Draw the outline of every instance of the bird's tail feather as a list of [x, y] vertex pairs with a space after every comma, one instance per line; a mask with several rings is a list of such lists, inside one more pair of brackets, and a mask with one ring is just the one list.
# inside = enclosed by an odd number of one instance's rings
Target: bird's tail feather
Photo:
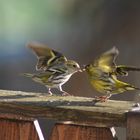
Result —
[[135, 87], [136, 90], [140, 90], [140, 88], [139, 87]]
[[129, 71], [140, 71], [140, 68], [131, 66], [129, 66], [120, 65], [116, 67], [116, 70], [117, 74], [124, 76], [127, 76]]
[[21, 73], [20, 75], [27, 77], [33, 77], [33, 74], [27, 73]]
[[140, 71], [140, 68], [138, 67], [130, 66], [126, 66], [121, 65], [117, 66], [117, 69], [121, 69], [125, 71]]
[[140, 68], [136, 67], [126, 67], [126, 69], [125, 67], [126, 71], [140, 71]]
[[140, 90], [140, 88], [138, 87], [136, 87], [132, 85], [128, 85], [124, 88], [126, 88], [126, 90]]

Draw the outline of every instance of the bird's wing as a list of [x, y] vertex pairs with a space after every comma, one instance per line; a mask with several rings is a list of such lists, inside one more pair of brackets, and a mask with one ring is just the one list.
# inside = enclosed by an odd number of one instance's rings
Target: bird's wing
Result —
[[63, 76], [65, 75], [63, 71], [63, 73], [60, 71], [53, 71], [47, 70], [47, 71], [36, 74], [35, 74], [33, 78], [34, 78], [34, 81], [36, 78], [37, 81], [41, 81], [45, 83], [56, 81], [58, 80], [58, 81], [62, 79], [63, 81]]
[[132, 66], [118, 65], [120, 66], [116, 66], [116, 74], [123, 76], [127, 76], [129, 71], [140, 71], [140, 68]]
[[115, 47], [114, 47], [108, 51], [104, 53], [98, 58], [94, 61], [94, 66], [98, 67], [104, 72], [108, 73], [112, 73], [115, 69], [116, 65], [115, 62], [117, 55], [118, 57], [119, 52], [117, 48]]
[[36, 70], [46, 70], [49, 66], [54, 65], [58, 63], [63, 63], [68, 60], [67, 59], [63, 54], [62, 54], [54, 50], [47, 47], [46, 45], [37, 43], [31, 43], [29, 44], [28, 45], [28, 46], [36, 55], [38, 59], [37, 65], [36, 66]]
[[33, 79], [37, 81], [37, 82], [41, 81], [40, 82], [46, 83], [50, 80], [48, 79], [52, 79], [51, 78], [55, 73], [56, 72], [52, 72], [46, 71], [47, 72], [42, 72], [34, 75]]

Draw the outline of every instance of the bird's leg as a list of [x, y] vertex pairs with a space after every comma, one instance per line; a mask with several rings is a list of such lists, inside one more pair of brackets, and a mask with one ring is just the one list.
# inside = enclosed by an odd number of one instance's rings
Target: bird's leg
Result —
[[[53, 94], [51, 91], [51, 90], [52, 89], [47, 87], [49, 95], [47, 96], [52, 96]], [[38, 96], [46, 96], [46, 93], [40, 93], [42, 94]]]
[[110, 91], [107, 95], [108, 100], [112, 95], [111, 93], [110, 95]]
[[108, 96], [95, 96], [95, 100], [97, 100], [101, 102], [106, 102], [108, 98], [106, 97]]
[[63, 90], [61, 85], [60, 84], [59, 89], [62, 93], [62, 96], [69, 96], [71, 95]]
[[51, 88], [48, 88], [48, 92], [51, 97], [53, 94], [51, 91]]
[[111, 96], [111, 94], [106, 95], [108, 96], [95, 96], [95, 100], [99, 100], [101, 102], [106, 102]]

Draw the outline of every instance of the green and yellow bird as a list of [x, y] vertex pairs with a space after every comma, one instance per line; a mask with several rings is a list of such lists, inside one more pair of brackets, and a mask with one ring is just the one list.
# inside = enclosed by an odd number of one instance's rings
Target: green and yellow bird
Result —
[[81, 69], [79, 65], [76, 61], [70, 60], [69, 60], [62, 54], [54, 50], [49, 48], [45, 45], [44, 45], [37, 43], [30, 43], [28, 46], [29, 48], [33, 50], [33, 51], [36, 55], [38, 59], [37, 65], [36, 66], [36, 70], [39, 70], [40, 72], [35, 74], [25, 73], [23, 74], [24, 76], [32, 78], [34, 81], [40, 83], [44, 85], [48, 88], [48, 92], [51, 96], [52, 94], [51, 90], [52, 88], [56, 88], [59, 89], [63, 94], [61, 95], [70, 95], [62, 89], [62, 85], [66, 83], [74, 73], [79, 72], [81, 72]]
[[88, 76], [88, 78], [93, 88], [104, 95], [96, 97], [98, 99], [102, 101], [105, 101], [113, 95], [116, 94], [124, 92], [130, 90], [138, 90], [140, 89], [132, 85], [121, 81], [117, 79], [118, 74], [119, 75], [123, 76], [127, 76], [129, 71], [140, 71], [140, 68], [135, 67], [131, 66], [119, 65], [117, 66], [115, 62], [116, 59], [119, 53], [118, 49], [115, 47], [113, 47], [113, 48], [99, 56], [93, 63], [85, 66], [85, 70]]

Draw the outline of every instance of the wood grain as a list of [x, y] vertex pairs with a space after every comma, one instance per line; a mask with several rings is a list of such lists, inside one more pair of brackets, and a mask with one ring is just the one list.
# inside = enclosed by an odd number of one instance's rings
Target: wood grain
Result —
[[25, 121], [20, 121], [8, 120], [0, 119], [0, 140], [39, 140], [37, 133], [34, 126], [33, 122]]
[[140, 140], [140, 109], [136, 111], [132, 111], [127, 114], [127, 140]]
[[99, 128], [87, 126], [68, 125], [64, 124], [56, 124], [55, 127], [54, 127], [50, 137], [49, 140], [114, 140], [117, 138], [113, 138], [113, 136], [109, 128]]
[[93, 98], [78, 97], [72, 96], [68, 96], [64, 97], [60, 96], [48, 96], [47, 94], [35, 93], [16, 91], [12, 91], [0, 90], [0, 118], [9, 119], [13, 119], [31, 121], [38, 118], [43, 118], [54, 119], [60, 121], [70, 122], [72, 124], [91, 125], [100, 127], [125, 126], [126, 124], [126, 112], [127, 112], [133, 108], [133, 102], [119, 101], [108, 100], [110, 101], [104, 103], [98, 102]]

